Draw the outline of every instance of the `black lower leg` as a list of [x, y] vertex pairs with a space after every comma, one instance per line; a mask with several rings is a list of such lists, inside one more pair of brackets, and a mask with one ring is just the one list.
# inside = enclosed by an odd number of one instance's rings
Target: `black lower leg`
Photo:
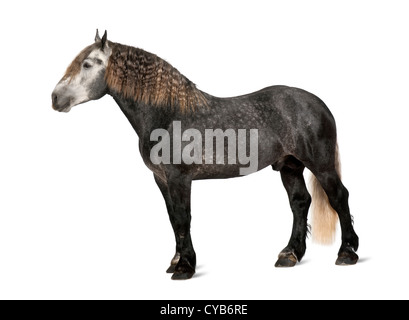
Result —
[[179, 255], [176, 265], [174, 267], [174, 271], [172, 279], [176, 280], [185, 279], [189, 279], [195, 274], [196, 256], [191, 239], [190, 228], [191, 218], [190, 209], [191, 187], [191, 178], [181, 175], [170, 175], [168, 183], [170, 196], [173, 206], [170, 214], [171, 218], [172, 226], [174, 230], [177, 244], [176, 251]]
[[357, 251], [359, 246], [359, 239], [353, 228], [352, 219], [349, 208], [348, 201], [349, 195], [348, 191], [342, 183], [338, 176], [335, 172], [324, 174], [319, 178], [320, 182], [328, 196], [330, 204], [338, 214], [339, 217], [342, 235], [342, 243], [338, 254], [338, 258], [336, 262], [337, 265], [351, 265], [356, 264], [359, 258], [355, 251]]
[[189, 279], [193, 276], [195, 272], [196, 260], [196, 256], [193, 247], [191, 239], [190, 232], [185, 235], [180, 235], [180, 254], [178, 262], [175, 266], [173, 275], [171, 279], [178, 280]]
[[309, 207], [311, 203], [311, 197], [308, 192], [305, 183], [303, 175], [304, 166], [301, 163], [294, 159], [291, 166], [284, 166], [280, 172], [283, 184], [287, 192], [294, 219], [292, 233], [287, 247], [282, 250], [275, 267], [291, 267], [295, 265], [297, 261], [301, 261], [306, 251], [306, 238], [308, 229], [307, 224], [307, 218]]

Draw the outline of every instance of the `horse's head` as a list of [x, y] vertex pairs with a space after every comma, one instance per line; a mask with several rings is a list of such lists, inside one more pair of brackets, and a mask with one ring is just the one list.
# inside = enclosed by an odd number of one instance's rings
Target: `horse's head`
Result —
[[68, 112], [74, 106], [92, 100], [96, 100], [107, 94], [107, 86], [104, 78], [105, 73], [112, 50], [108, 43], [106, 30], [101, 40], [97, 30], [95, 39], [95, 43], [82, 50], [67, 69], [65, 75], [56, 86], [52, 94], [52, 105], [53, 109], [63, 112]]

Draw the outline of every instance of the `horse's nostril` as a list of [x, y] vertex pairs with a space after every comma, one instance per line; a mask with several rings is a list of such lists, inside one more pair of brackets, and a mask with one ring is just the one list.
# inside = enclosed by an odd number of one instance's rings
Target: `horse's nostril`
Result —
[[52, 94], [52, 106], [54, 110], [57, 110], [58, 107], [56, 106], [58, 106], [57, 101], [58, 103], [58, 98], [57, 94], [53, 93]]
[[58, 99], [56, 94], [54, 92], [52, 95], [52, 103], [55, 104], [56, 103]]

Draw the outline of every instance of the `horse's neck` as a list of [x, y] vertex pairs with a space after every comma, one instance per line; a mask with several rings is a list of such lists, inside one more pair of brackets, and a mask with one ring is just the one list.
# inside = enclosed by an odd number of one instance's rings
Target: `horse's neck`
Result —
[[144, 135], [143, 118], [143, 116], [140, 111], [140, 106], [137, 104], [122, 98], [120, 95], [112, 94], [111, 94], [114, 99], [138, 135], [141, 139]]
[[166, 128], [173, 120], [176, 116], [171, 110], [155, 106], [151, 106], [147, 105], [127, 99], [125, 99], [120, 95], [114, 93], [110, 93], [130, 123], [141, 140], [149, 140], [152, 131], [158, 128]]

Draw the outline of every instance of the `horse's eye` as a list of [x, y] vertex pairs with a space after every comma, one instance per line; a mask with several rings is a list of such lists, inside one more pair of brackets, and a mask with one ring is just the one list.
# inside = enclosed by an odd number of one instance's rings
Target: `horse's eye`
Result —
[[92, 65], [87, 62], [86, 61], [83, 65], [83, 66], [84, 69], [88, 69], [92, 67]]

